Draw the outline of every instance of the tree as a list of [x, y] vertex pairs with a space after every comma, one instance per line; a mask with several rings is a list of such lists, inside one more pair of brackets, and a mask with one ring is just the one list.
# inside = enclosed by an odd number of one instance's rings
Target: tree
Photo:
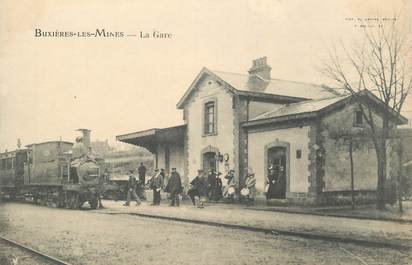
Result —
[[330, 138], [336, 141], [343, 140], [344, 144], [348, 145], [348, 151], [350, 171], [351, 195], [351, 202], [352, 210], [355, 209], [355, 186], [354, 188], [355, 181], [354, 168], [353, 151], [360, 148], [359, 142], [364, 141], [367, 136], [364, 131], [362, 127], [354, 127], [352, 128], [341, 128], [337, 131], [330, 128], [328, 128]]
[[[321, 68], [321, 72], [338, 84], [343, 93], [351, 93], [357, 101], [363, 117], [367, 124], [370, 138], [374, 145], [377, 158], [377, 209], [385, 209], [385, 188], [387, 161], [387, 143], [391, 136], [392, 131], [402, 118], [400, 114], [406, 98], [412, 86], [411, 49], [409, 35], [403, 33], [395, 20], [389, 23], [371, 28], [363, 28], [361, 41], [354, 42], [349, 49], [342, 45], [342, 54], [338, 53], [335, 45], [329, 53], [329, 58]], [[371, 93], [379, 98], [384, 107], [378, 109], [372, 99], [365, 100]]]

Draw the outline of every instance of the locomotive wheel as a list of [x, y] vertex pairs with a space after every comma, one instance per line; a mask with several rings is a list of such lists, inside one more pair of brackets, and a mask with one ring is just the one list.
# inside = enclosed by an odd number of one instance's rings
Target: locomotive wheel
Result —
[[93, 198], [93, 199], [89, 201], [89, 203], [92, 209], [97, 209], [98, 205], [98, 201], [97, 198]]
[[64, 198], [64, 205], [66, 209], [69, 209], [70, 207], [69, 199], [70, 197], [70, 193], [66, 192], [65, 191]]
[[9, 199], [13, 201], [17, 200], [16, 199], [16, 192], [14, 191], [12, 191], [9, 196]]
[[77, 193], [73, 192], [68, 194], [68, 205], [70, 209], [78, 209], [80, 205], [79, 204], [79, 195]]
[[47, 205], [47, 200], [46, 196], [41, 196], [38, 201], [40, 205], [45, 206]]
[[79, 195], [76, 193], [74, 193], [73, 196], [73, 200], [72, 209], [78, 209], [80, 208]]
[[63, 193], [61, 192], [59, 192], [58, 195], [56, 202], [58, 208], [63, 208], [65, 205], [65, 197]]

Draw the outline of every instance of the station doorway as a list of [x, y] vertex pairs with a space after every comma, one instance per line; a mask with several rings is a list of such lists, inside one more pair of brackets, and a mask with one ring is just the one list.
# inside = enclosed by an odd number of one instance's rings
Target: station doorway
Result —
[[277, 147], [272, 147], [267, 150], [267, 166], [268, 164], [267, 172], [268, 176], [267, 177], [268, 181], [269, 181], [267, 189], [267, 199], [286, 199], [286, 187], [287, 171], [286, 169], [287, 157], [286, 153], [287, 151], [286, 147], [276, 146]]
[[206, 172], [210, 170], [213, 170], [215, 173], [217, 170], [217, 166], [216, 153], [214, 152], [207, 152], [203, 154], [203, 170]]

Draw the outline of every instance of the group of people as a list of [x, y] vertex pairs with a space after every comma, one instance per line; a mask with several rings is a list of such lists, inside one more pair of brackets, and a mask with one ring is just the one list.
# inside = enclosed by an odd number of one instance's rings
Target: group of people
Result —
[[[134, 177], [134, 172], [130, 171], [127, 189], [127, 200], [124, 206], [129, 206], [132, 199], [136, 202], [136, 206], [140, 205], [142, 200], [146, 199], [144, 193], [145, 186], [150, 188], [153, 193], [153, 201], [151, 205], [155, 206], [160, 205], [161, 197], [160, 192], [163, 190], [169, 194], [170, 206], [180, 206], [180, 197], [184, 190], [180, 174], [176, 171], [176, 167], [172, 169], [166, 185], [166, 173], [164, 169], [155, 169], [154, 175], [145, 183], [146, 171], [145, 165], [141, 164], [138, 169], [138, 178]], [[235, 170], [230, 170], [225, 177], [225, 185], [220, 177], [222, 174], [211, 169], [205, 172], [199, 168], [197, 175], [191, 180], [187, 193], [191, 200], [193, 205], [203, 209], [207, 200], [218, 201], [224, 198], [228, 200], [234, 201], [236, 193], [238, 187], [235, 181]], [[253, 173], [247, 175], [243, 187], [241, 187], [240, 193], [248, 204], [253, 203], [254, 199], [256, 181]]]
[[138, 169], [138, 178], [136, 179], [133, 169], [129, 171], [129, 178], [127, 186], [127, 197], [126, 202], [123, 206], [129, 206], [132, 199], [136, 202], [136, 206], [140, 205], [142, 200], [146, 200], [144, 192], [146, 185], [152, 190], [153, 194], [153, 201], [151, 205], [155, 206], [160, 205], [161, 197], [160, 193], [162, 189], [163, 189], [170, 194], [171, 206], [180, 206], [179, 194], [181, 194], [183, 190], [181, 179], [179, 174], [176, 170], [176, 168], [172, 168], [171, 174], [169, 179], [165, 188], [164, 187], [165, 180], [166, 174], [164, 169], [155, 169], [154, 175], [146, 182], [146, 167], [141, 163]]
[[[224, 187], [221, 177], [222, 174], [213, 170], [209, 170], [206, 175], [203, 170], [199, 169], [197, 175], [190, 183], [190, 187], [188, 191], [188, 194], [194, 206], [196, 205], [196, 196], [198, 199], [198, 207], [203, 208], [206, 201], [210, 200], [214, 201], [218, 201], [222, 199], [233, 201], [235, 200], [236, 192], [238, 187], [235, 180], [235, 171], [230, 169], [224, 178], [226, 182]], [[252, 204], [254, 202], [255, 190], [256, 192], [255, 186], [256, 182], [254, 173], [249, 173], [246, 178], [243, 187], [241, 187], [240, 194], [248, 204]]]

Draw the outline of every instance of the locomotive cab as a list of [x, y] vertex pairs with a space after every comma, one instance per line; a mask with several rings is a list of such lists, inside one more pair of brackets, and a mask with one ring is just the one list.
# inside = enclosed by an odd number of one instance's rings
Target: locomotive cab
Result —
[[75, 184], [79, 184], [79, 178], [77, 172], [77, 168], [75, 167], [71, 167], [70, 173], [71, 171], [70, 178], [70, 183]]

